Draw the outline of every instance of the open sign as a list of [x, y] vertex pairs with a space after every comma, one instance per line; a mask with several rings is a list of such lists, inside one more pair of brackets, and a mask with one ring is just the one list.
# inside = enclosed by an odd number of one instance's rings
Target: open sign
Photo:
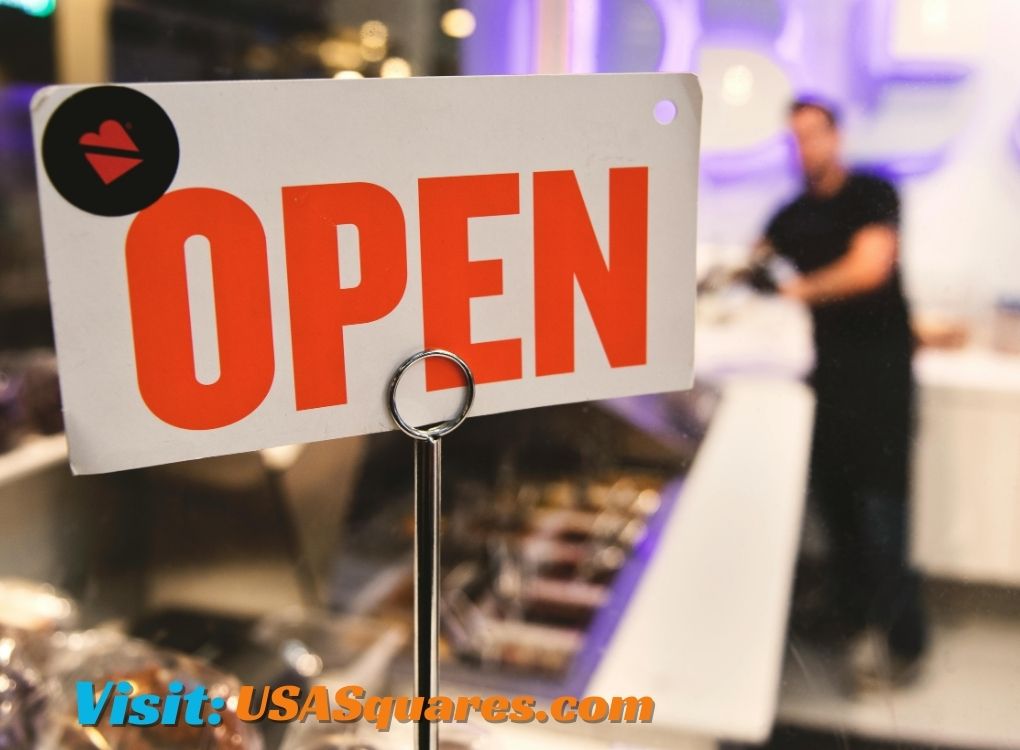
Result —
[[[112, 86], [88, 98], [79, 86], [43, 90], [32, 106], [41, 175], [39, 182], [66, 421], [75, 470], [88, 473], [376, 431], [391, 427], [384, 406], [385, 384], [398, 362], [421, 348], [449, 348], [469, 364], [478, 385], [474, 414], [688, 387], [691, 377], [697, 148], [700, 114], [697, 84], [691, 75], [509, 77]], [[439, 420], [448, 412], [461, 376], [443, 361], [431, 361], [401, 389], [402, 409], [420, 420]], [[134, 101], [119, 111], [120, 88]]]

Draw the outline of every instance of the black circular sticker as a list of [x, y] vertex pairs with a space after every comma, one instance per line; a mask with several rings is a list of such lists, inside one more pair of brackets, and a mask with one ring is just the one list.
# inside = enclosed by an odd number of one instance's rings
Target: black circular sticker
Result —
[[80, 91], [62, 102], [47, 122], [42, 141], [42, 159], [47, 174], [54, 187], [67, 201], [84, 211], [103, 216], [121, 216], [137, 212], [152, 204], [166, 192], [176, 174], [179, 158], [179, 144], [173, 124], [164, 110], [151, 98], [133, 89], [120, 86], [99, 86]]

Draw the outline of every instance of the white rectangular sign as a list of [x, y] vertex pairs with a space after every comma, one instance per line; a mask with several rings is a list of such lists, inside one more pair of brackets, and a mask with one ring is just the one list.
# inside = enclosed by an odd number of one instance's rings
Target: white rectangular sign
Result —
[[[701, 95], [695, 77], [683, 74], [600, 75], [155, 84], [44, 88], [32, 103], [44, 235], [66, 425], [73, 469], [81, 474], [108, 471], [392, 429], [384, 395], [394, 369], [407, 357], [424, 348], [448, 348], [469, 363], [478, 384], [472, 415], [690, 387], [692, 372], [696, 198]], [[415, 424], [444, 419], [456, 410], [461, 388], [452, 364], [434, 360], [410, 370], [399, 392], [401, 412]]]

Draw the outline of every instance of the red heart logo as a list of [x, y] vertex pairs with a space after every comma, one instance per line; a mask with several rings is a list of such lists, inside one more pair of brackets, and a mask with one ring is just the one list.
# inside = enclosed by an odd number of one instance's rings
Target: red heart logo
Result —
[[115, 120], [109, 119], [99, 125], [98, 132], [87, 132], [80, 137], [79, 144], [83, 146], [91, 146], [119, 150], [137, 152], [138, 148], [121, 123]]
[[[86, 132], [79, 139], [79, 144], [87, 149], [101, 149], [103, 152], [95, 153], [87, 150], [84, 155], [104, 184], [109, 184], [140, 164], [142, 160], [138, 155], [138, 148], [121, 123], [113, 119], [102, 122], [97, 132]], [[109, 153], [109, 151], [127, 152], [121, 154]]]

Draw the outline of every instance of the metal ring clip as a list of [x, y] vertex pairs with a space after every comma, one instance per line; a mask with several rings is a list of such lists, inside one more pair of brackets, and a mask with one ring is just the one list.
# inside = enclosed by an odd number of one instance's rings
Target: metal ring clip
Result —
[[[429, 349], [418, 352], [404, 361], [396, 370], [390, 382], [388, 392], [389, 411], [392, 418], [401, 431], [413, 439], [434, 441], [455, 430], [466, 418], [473, 402], [475, 391], [475, 382], [471, 371], [466, 362], [450, 351], [439, 349]], [[449, 360], [459, 367], [465, 377], [465, 394], [459, 413], [451, 419], [424, 429], [411, 425], [402, 418], [396, 405], [396, 392], [403, 373], [414, 364], [430, 357], [437, 357]]]

